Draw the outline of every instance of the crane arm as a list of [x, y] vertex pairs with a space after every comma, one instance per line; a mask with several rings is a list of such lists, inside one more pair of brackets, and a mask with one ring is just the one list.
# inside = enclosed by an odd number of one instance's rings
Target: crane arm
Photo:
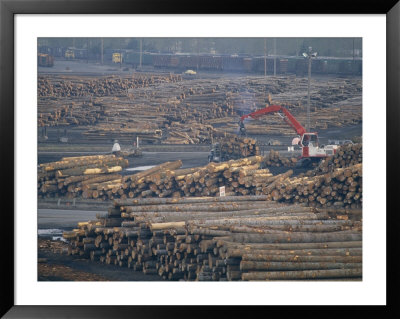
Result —
[[248, 114], [244, 115], [240, 118], [240, 122], [243, 122], [246, 118], [250, 117], [254, 119], [258, 119], [260, 117], [265, 114], [277, 112], [281, 112], [285, 115], [282, 115], [282, 116], [286, 123], [290, 126], [296, 131], [298, 135], [302, 136], [306, 131], [305, 129], [296, 119], [287, 109], [281, 106], [277, 105], [272, 105], [267, 107]]

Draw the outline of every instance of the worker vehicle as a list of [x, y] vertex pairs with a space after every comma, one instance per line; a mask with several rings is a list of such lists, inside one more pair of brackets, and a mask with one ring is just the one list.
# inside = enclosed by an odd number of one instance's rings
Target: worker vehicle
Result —
[[193, 70], [189, 69], [182, 73], [182, 78], [186, 80], [188, 80], [197, 78], [197, 72]]
[[353, 141], [349, 140], [328, 140], [328, 142], [329, 144], [340, 145], [354, 144]]
[[57, 132], [58, 142], [63, 143], [68, 143], [69, 140], [67, 134], [67, 129], [64, 129], [63, 134], [64, 135], [60, 136], [60, 132], [57, 128]]
[[48, 54], [38, 53], [38, 66], [45, 67], [53, 67], [54, 63], [54, 57]]
[[229, 160], [226, 155], [222, 150], [221, 148], [221, 144], [218, 142], [216, 143], [214, 143], [211, 150], [210, 149], [210, 153], [208, 156], [208, 161], [211, 162], [223, 162]]
[[192, 70], [188, 70], [184, 72], [184, 74], [191, 75], [195, 75], [198, 73], [196, 71]]
[[122, 63], [122, 54], [120, 53], [113, 53], [112, 56], [112, 62], [115, 63]]
[[112, 154], [119, 155], [120, 151], [121, 153], [121, 148], [119, 143], [118, 140], [114, 140], [114, 142], [111, 152]]
[[74, 59], [75, 57], [74, 51], [70, 49], [67, 49], [65, 52], [65, 58], [68, 60]]
[[278, 105], [271, 105], [264, 108], [242, 116], [239, 121], [239, 135], [246, 136], [246, 130], [244, 124], [244, 120], [250, 117], [250, 118], [257, 119], [262, 116], [271, 113], [276, 113], [291, 127], [295, 130], [299, 137], [298, 145], [302, 148], [302, 154], [298, 163], [299, 166], [306, 167], [312, 165], [313, 162], [317, 162], [324, 158], [334, 155], [339, 145], [327, 145], [323, 147], [319, 147], [318, 133], [314, 132], [306, 132], [306, 130], [286, 108]]

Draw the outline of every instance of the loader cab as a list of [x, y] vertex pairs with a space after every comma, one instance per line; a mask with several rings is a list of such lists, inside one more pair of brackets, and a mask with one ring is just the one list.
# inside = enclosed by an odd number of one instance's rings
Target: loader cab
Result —
[[302, 137], [300, 143], [301, 148], [302, 146], [302, 156], [303, 158], [312, 157], [325, 157], [326, 155], [325, 151], [323, 149], [319, 148], [319, 144], [318, 137], [317, 133], [305, 133]]
[[318, 135], [315, 133], [305, 133], [302, 137], [300, 142], [303, 147], [305, 146], [312, 147], [317, 147], [319, 146], [318, 139]]

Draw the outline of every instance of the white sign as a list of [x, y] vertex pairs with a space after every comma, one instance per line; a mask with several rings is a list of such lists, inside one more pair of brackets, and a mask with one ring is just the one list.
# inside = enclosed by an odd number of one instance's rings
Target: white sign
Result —
[[225, 186], [221, 186], [223, 187], [219, 187], [220, 195], [220, 197], [225, 196]]

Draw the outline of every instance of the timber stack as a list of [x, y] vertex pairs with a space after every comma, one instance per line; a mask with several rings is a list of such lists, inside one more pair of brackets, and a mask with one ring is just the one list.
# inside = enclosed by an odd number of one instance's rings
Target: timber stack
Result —
[[129, 89], [140, 87], [146, 87], [157, 83], [176, 82], [181, 81], [181, 75], [169, 74], [167, 75], [134, 75], [131, 77], [125, 77], [113, 76], [94, 78], [88, 77], [84, 80], [80, 79], [69, 78], [64, 76], [52, 77], [48, 77], [40, 76], [38, 79], [38, 96], [68, 97], [72, 96], [76, 97], [81, 96], [93, 95], [98, 96], [105, 96], [125, 93]]
[[292, 167], [296, 166], [297, 160], [297, 158], [293, 157], [289, 158], [281, 156], [278, 151], [274, 151], [272, 148], [269, 153], [265, 158], [264, 162], [266, 167]]
[[38, 197], [47, 197], [64, 196], [68, 198], [73, 198], [81, 196], [84, 198], [100, 198], [104, 200], [107, 198], [107, 194], [111, 194], [117, 191], [121, 185], [122, 177], [119, 173], [122, 169], [128, 165], [128, 160], [114, 155], [93, 155], [95, 156], [63, 157], [60, 161], [48, 163], [40, 164], [38, 171]]
[[289, 205], [268, 201], [267, 195], [262, 196], [169, 198], [159, 198], [116, 200], [105, 216], [98, 216], [96, 220], [78, 223], [77, 228], [69, 232], [64, 232], [63, 237], [69, 241], [68, 253], [104, 263], [118, 265], [148, 274], [157, 274], [164, 280], [210, 281], [249, 280], [362, 279], [362, 223], [358, 220], [344, 220], [332, 217], [326, 212], [315, 208], [296, 205]]
[[82, 135], [92, 141], [97, 140], [101, 141], [105, 139], [109, 140], [113, 140], [117, 139], [122, 142], [130, 143], [136, 140], [136, 138], [140, 138], [140, 141], [155, 144], [160, 144], [162, 137], [162, 131], [159, 129], [154, 129], [143, 127], [137, 126], [127, 127], [123, 127], [108, 125], [98, 125], [82, 133]]
[[[199, 136], [189, 130], [195, 125], [210, 125], [231, 133], [237, 131], [237, 119], [244, 111], [249, 112], [262, 108], [271, 103], [280, 104], [290, 110], [300, 123], [305, 123], [307, 119], [304, 110], [303, 92], [307, 85], [300, 79], [285, 77], [273, 81], [251, 77], [207, 79], [200, 79], [185, 81], [179, 75], [135, 73], [131, 76], [81, 77], [62, 75], [40, 76], [38, 80], [38, 126], [81, 126], [88, 131], [87, 136], [90, 140], [108, 139], [113, 130], [129, 131], [145, 124], [148, 129], [171, 131], [171, 137], [167, 134], [166, 143], [200, 144], [209, 135], [206, 128], [199, 130]], [[358, 124], [362, 122], [361, 101], [361, 81], [341, 80], [336, 83], [328, 79], [316, 84], [319, 98], [315, 103], [319, 108], [310, 126], [316, 130]], [[249, 134], [292, 135], [293, 131], [280, 117], [266, 116], [245, 125]], [[328, 107], [320, 107], [322, 100]], [[95, 133], [96, 128], [101, 132], [101, 136]], [[136, 137], [129, 135], [130, 140]], [[329, 94], [335, 89], [335, 94]]]
[[359, 210], [362, 206], [362, 163], [351, 166], [342, 168], [337, 168], [332, 172], [321, 175], [286, 178], [279, 179], [267, 186], [264, 194], [269, 194], [269, 199], [277, 201], [282, 201], [288, 203], [304, 203], [310, 206], [319, 207], [355, 208]]
[[231, 159], [245, 157], [260, 155], [260, 151], [255, 139], [236, 136], [232, 134], [225, 134], [225, 137], [216, 138], [215, 141], [220, 144], [221, 152], [225, 154], [229, 158]]
[[168, 130], [168, 137], [162, 140], [162, 144], [211, 144], [212, 135], [214, 130], [212, 126], [199, 123], [195, 121], [191, 122], [190, 127], [175, 121], [170, 124], [166, 124], [165, 126]]
[[[182, 162], [178, 161], [165, 163], [145, 171], [132, 175], [123, 177], [124, 188], [126, 191], [124, 197], [130, 198], [167, 197], [172, 197], [177, 198], [182, 197], [205, 196], [215, 196], [219, 194], [219, 188], [225, 185], [227, 194], [236, 195], [244, 195], [249, 194], [249, 190], [246, 189], [244, 185], [249, 179], [239, 181], [240, 176], [253, 176], [259, 167], [262, 160], [261, 156], [250, 157], [221, 163], [210, 163], [206, 166], [180, 169]], [[273, 176], [266, 169], [259, 172], [262, 177]]]
[[323, 160], [313, 173], [316, 175], [334, 171], [337, 168], [342, 168], [362, 163], [362, 144], [361, 143], [357, 144], [348, 144], [340, 146], [337, 150], [335, 154], [327, 159]]
[[337, 168], [328, 173], [314, 176], [293, 176], [292, 168], [282, 174], [273, 175], [268, 168], [262, 168], [262, 162], [266, 160], [261, 156], [255, 156], [219, 163], [210, 163], [206, 166], [181, 169], [182, 161], [167, 162], [135, 174], [122, 176], [118, 174], [127, 164], [127, 160], [110, 155], [97, 157], [65, 158], [60, 162], [42, 164], [38, 173], [38, 184], [39, 196], [65, 196], [72, 198], [79, 196], [86, 198], [100, 198], [104, 200], [135, 198], [146, 198], [155, 197], [164, 198], [171, 197], [175, 198], [186, 197], [219, 196], [221, 187], [225, 187], [226, 195], [238, 196], [249, 195], [267, 195], [269, 200], [294, 204], [299, 203], [314, 207], [354, 208], [358, 209], [362, 208], [362, 164], [341, 168]]

